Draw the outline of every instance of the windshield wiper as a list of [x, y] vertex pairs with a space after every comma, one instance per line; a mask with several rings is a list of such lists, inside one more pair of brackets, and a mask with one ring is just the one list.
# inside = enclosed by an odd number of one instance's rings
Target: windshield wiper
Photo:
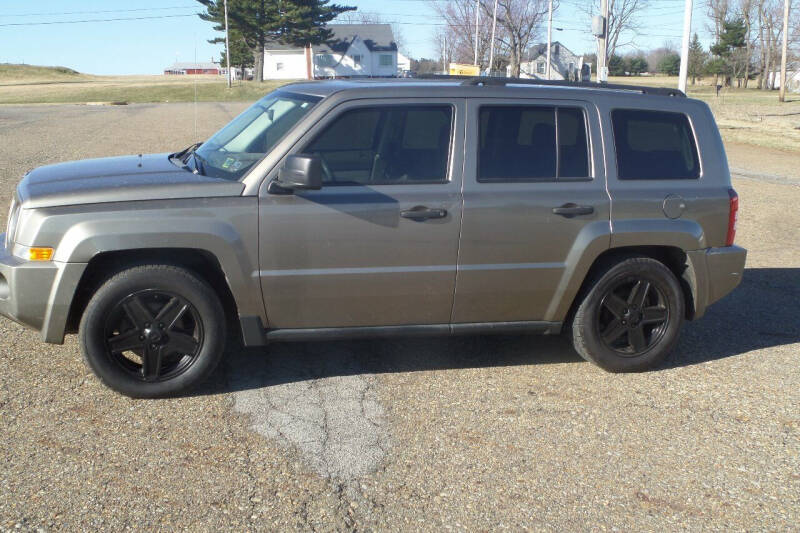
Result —
[[205, 176], [204, 168], [205, 160], [194, 151], [190, 152], [194, 159], [195, 163], [195, 170], [193, 171], [196, 175], [198, 173]]
[[172, 155], [173, 158], [179, 159], [185, 162], [185, 158], [189, 158], [187, 156], [191, 154], [204, 143], [200, 142], [197, 142], [182, 150]]

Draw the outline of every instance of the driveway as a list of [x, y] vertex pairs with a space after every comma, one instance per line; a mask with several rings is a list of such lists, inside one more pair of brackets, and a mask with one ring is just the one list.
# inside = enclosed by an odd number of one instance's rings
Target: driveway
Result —
[[[146, 402], [122, 397], [101, 386], [83, 364], [74, 336], [63, 346], [42, 345], [37, 335], [5, 319], [0, 326], [0, 529], [182, 529], [195, 531], [300, 529], [339, 530], [543, 529], [554, 530], [795, 529], [800, 521], [800, 212], [798, 176], [767, 174], [751, 167], [733, 183], [742, 198], [737, 242], [750, 250], [742, 287], [710, 309], [705, 319], [687, 324], [674, 358], [655, 372], [613, 375], [580, 360], [565, 339], [521, 336], [438, 338], [272, 344], [267, 350], [230, 351], [214, 380], [187, 397]], [[54, 106], [0, 107], [0, 193], [7, 201], [19, 177], [30, 167], [68, 159], [178, 149], [206, 136], [241, 110], [242, 104], [197, 104], [197, 135], [193, 104], [154, 104], [119, 107]]]

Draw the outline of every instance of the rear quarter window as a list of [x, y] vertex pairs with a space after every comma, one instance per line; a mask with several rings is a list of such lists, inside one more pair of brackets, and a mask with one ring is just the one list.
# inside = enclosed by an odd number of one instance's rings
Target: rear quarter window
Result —
[[696, 179], [700, 177], [700, 166], [695, 139], [688, 117], [681, 113], [624, 109], [612, 110], [612, 119], [619, 180]]

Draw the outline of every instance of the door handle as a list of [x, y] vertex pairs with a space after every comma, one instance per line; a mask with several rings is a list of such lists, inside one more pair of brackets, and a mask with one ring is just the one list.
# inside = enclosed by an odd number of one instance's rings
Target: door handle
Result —
[[553, 208], [552, 213], [569, 218], [580, 215], [586, 215], [594, 213], [594, 206], [582, 206], [572, 203], [567, 203], [561, 206]]
[[429, 208], [425, 206], [415, 206], [415, 207], [401, 211], [400, 216], [404, 218], [419, 221], [423, 221], [428, 219], [445, 218], [448, 210], [444, 209]]

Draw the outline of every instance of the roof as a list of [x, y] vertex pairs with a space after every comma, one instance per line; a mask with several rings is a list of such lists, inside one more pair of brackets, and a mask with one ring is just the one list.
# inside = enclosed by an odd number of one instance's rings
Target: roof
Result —
[[[368, 97], [380, 92], [380, 96], [397, 97], [411, 96], [442, 97], [494, 97], [529, 98], [533, 90], [545, 97], [572, 97], [578, 94], [587, 98], [593, 94], [635, 95], [636, 98], [675, 98], [667, 95], [670, 89], [609, 84], [602, 86], [598, 84], [505, 78], [484, 78], [480, 78], [443, 76], [436, 78], [382, 79], [358, 78], [322, 81], [306, 81], [287, 84], [279, 90], [324, 97], [339, 93], [358, 93]], [[679, 98], [685, 101], [691, 98]]]
[[207, 70], [220, 69], [220, 65], [216, 63], [210, 62], [175, 62], [174, 64], [166, 69], [164, 70], [169, 70], [174, 71], [192, 69], [202, 69]]
[[[314, 53], [329, 53], [333, 52], [342, 54], [346, 52], [356, 37], [363, 41], [370, 51], [397, 51], [397, 47], [390, 24], [328, 24], [327, 29], [333, 30], [333, 37], [326, 43], [312, 46]], [[298, 50], [298, 46], [283, 44], [277, 41], [270, 41], [264, 46], [268, 50]]]

